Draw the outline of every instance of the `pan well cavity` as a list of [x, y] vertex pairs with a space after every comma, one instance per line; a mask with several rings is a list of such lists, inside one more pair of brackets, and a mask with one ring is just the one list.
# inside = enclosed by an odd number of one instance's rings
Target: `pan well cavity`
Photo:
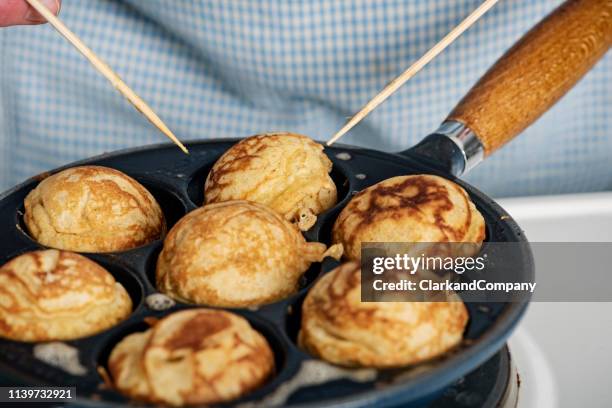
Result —
[[[200, 206], [204, 204], [204, 186], [207, 178], [215, 162], [210, 162], [197, 171], [189, 182], [187, 189], [187, 194], [190, 199], [196, 206]], [[340, 169], [337, 165], [333, 165], [330, 176], [336, 186], [337, 192], [338, 202], [342, 202], [348, 194], [350, 188], [349, 185], [349, 181], [344, 171]], [[333, 161], [334, 157], [333, 156], [329, 158]]]
[[206, 164], [196, 171], [191, 179], [188, 184], [187, 189], [187, 194], [192, 203], [199, 207], [204, 204], [204, 185], [209, 173], [213, 166], [216, 161], [217, 157], [215, 161], [211, 161]]
[[[260, 333], [267, 341], [273, 354], [275, 368], [271, 375], [262, 385], [234, 401], [241, 400], [259, 399], [268, 394], [276, 385], [279, 375], [284, 377], [283, 373], [286, 367], [288, 349], [286, 343], [281, 340], [279, 335], [269, 323], [249, 313], [243, 313], [239, 311], [232, 312], [246, 319], [254, 330]], [[131, 334], [144, 332], [149, 329], [155, 322], [156, 318], [150, 317], [145, 317], [143, 321], [130, 323], [121, 328], [108, 338], [98, 354], [96, 359], [101, 382], [112, 381], [111, 373], [108, 366], [109, 358], [115, 346], [125, 338]], [[118, 391], [111, 388], [110, 392], [116, 397], [125, 397]], [[172, 313], [179, 310], [173, 309]], [[185, 310], [185, 308], [180, 308], [180, 310]]]
[[[331, 258], [325, 258], [322, 263], [316, 262], [311, 264], [309, 268], [301, 275], [298, 281], [298, 288], [296, 292], [289, 295], [282, 299], [279, 299], [267, 304], [258, 304], [244, 307], [243, 309], [257, 311], [261, 306], [268, 305], [273, 305], [284, 301], [301, 293], [312, 286], [312, 285], [320, 275], [322, 269], [326, 269], [326, 265], [331, 264], [335, 265], [338, 263]], [[147, 296], [145, 301], [146, 305], [152, 310], [166, 310], [164, 309], [156, 309], [156, 307], [162, 307], [170, 301], [182, 305], [189, 304], [171, 298], [162, 292]], [[156, 276], [156, 271], [158, 258], [162, 249], [161, 245], [154, 250], [148, 258], [146, 265], [146, 275], [151, 285], [157, 289]], [[203, 307], [208, 306], [203, 304]]]
[[160, 206], [164, 215], [168, 231], [180, 218], [182, 218], [188, 211], [185, 205], [174, 192], [160, 185], [152, 183], [148, 181], [138, 181], [153, 195]]
[[[143, 185], [153, 196], [159, 205], [163, 213], [166, 224], [167, 231], [181, 218], [188, 212], [186, 205], [182, 201], [177, 194], [168, 189], [149, 181], [139, 180], [135, 177], [139, 183]], [[21, 202], [16, 211], [16, 220], [15, 225], [18, 233], [24, 240], [34, 242], [39, 245], [38, 241], [31, 236], [24, 219], [25, 209], [23, 202]], [[130, 248], [123, 251], [116, 251], [115, 253], [130, 251], [151, 244], [150, 242], [135, 248]], [[162, 239], [163, 237], [158, 238], [158, 240]]]
[[143, 301], [144, 295], [144, 289], [142, 283], [135, 277], [137, 276], [136, 272], [130, 271], [127, 267], [118, 264], [114, 262], [110, 262], [100, 255], [86, 255], [93, 261], [105, 268], [115, 279], [118, 282], [125, 288], [132, 301], [133, 307], [133, 311], [137, 309]]

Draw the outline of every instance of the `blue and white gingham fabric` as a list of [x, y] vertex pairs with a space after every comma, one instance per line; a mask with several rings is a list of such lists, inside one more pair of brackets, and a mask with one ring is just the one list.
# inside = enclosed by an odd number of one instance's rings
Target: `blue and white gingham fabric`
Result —
[[[475, 8], [481, 0], [351, 0], [341, 1], [319, 0], [290, 1], [284, 0], [64, 0], [60, 17], [152, 105], [179, 137], [185, 140], [245, 136], [260, 132], [289, 129], [324, 141], [339, 128], [350, 115]], [[50, 26], [8, 28], [0, 30], [0, 184], [2, 190], [38, 172], [106, 151], [166, 140], [99, 76]], [[612, 128], [609, 123], [612, 110], [612, 59], [608, 55], [571, 93], [524, 134], [473, 171], [467, 179], [491, 195], [502, 196], [603, 190], [612, 188]], [[501, 54], [529, 28], [560, 3], [556, 0], [502, 0], [494, 9], [345, 138], [342, 142], [397, 152], [411, 146], [435, 128], [468, 89]]]

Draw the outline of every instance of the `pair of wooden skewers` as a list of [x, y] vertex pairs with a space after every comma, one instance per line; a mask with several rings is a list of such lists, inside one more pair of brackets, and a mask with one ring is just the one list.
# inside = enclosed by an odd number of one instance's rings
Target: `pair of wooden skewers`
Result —
[[[155, 112], [105, 63], [70, 30], [64, 25], [62, 21], [51, 12], [38, 0], [25, 0], [36, 10], [84, 56], [88, 59], [95, 68], [122, 94], [154, 125], [177, 145], [184, 153], [188, 154], [188, 150], [178, 139]], [[449, 32], [446, 36], [430, 49], [420, 58], [396, 78], [389, 83], [384, 89], [361, 108], [326, 144], [330, 146], [362, 120], [424, 67], [498, 2], [498, 0], [486, 0], [458, 25]]]

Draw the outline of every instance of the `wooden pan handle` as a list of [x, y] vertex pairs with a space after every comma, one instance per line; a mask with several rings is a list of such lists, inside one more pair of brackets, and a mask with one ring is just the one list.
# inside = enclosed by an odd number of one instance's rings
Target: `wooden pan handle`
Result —
[[568, 0], [527, 33], [508, 51], [497, 62], [476, 84], [454, 109], [447, 119], [463, 123], [478, 135], [488, 155], [516, 136], [544, 113], [566, 93], [606, 52], [612, 44], [612, 0]]

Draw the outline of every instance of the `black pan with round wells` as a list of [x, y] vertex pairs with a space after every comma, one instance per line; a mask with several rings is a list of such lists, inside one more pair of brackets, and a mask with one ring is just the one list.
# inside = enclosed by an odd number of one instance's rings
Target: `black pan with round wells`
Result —
[[[478, 367], [498, 352], [527, 306], [523, 298], [516, 302], [468, 304], [470, 319], [465, 335], [465, 344], [441, 359], [402, 370], [384, 370], [364, 383], [346, 378], [296, 390], [286, 402], [291, 405], [333, 406], [342, 402], [350, 402], [349, 406], [366, 406], [418, 402], [417, 407], [425, 400], [436, 397], [455, 381]], [[123, 252], [85, 255], [104, 266], [124, 285], [132, 297], [135, 309], [129, 318], [110, 329], [91, 337], [64, 342], [78, 349], [80, 362], [87, 370], [85, 375], [74, 376], [35, 358], [32, 344], [0, 339], [0, 371], [7, 382], [34, 385], [46, 384], [60, 386], [76, 385], [79, 398], [95, 405], [100, 401], [125, 403], [130, 402], [118, 393], [105, 387], [97, 366], [105, 366], [111, 348], [128, 333], [146, 329], [145, 318], [163, 316], [173, 311], [194, 306], [179, 303], [171, 309], [161, 312], [150, 309], [145, 302], [146, 296], [155, 293], [154, 268], [163, 241], [159, 240], [142, 247]], [[237, 140], [221, 140], [189, 143], [189, 157], [168, 144], [139, 148], [101, 156], [69, 165], [93, 164], [111, 167], [124, 172], [141, 182], [158, 200], [170, 225], [186, 213], [203, 204], [203, 183], [211, 166]], [[295, 342], [300, 323], [300, 309], [303, 298], [318, 276], [331, 270], [338, 262], [328, 259], [321, 264], [314, 264], [305, 275], [299, 292], [284, 300], [254, 309], [231, 309], [249, 320], [253, 326], [266, 336], [275, 352], [277, 373], [268, 383], [239, 401], [260, 401], [297, 374], [303, 362], [314, 358], [298, 348]], [[339, 192], [339, 204], [320, 216], [316, 225], [305, 234], [308, 240], [329, 243], [331, 226], [339, 212], [354, 193], [377, 182], [393, 176], [419, 173], [444, 174], [407, 155], [398, 155], [339, 145], [325, 150], [334, 164], [333, 177]], [[5, 262], [23, 252], [44, 248], [28, 236], [22, 220], [23, 199], [48, 173], [33, 178], [0, 196], [0, 263]], [[502, 209], [479, 191], [459, 180], [451, 178], [466, 189], [486, 220], [488, 241], [526, 241], [520, 229]], [[517, 280], [531, 280], [533, 276], [533, 260], [527, 249], [513, 267]]]

